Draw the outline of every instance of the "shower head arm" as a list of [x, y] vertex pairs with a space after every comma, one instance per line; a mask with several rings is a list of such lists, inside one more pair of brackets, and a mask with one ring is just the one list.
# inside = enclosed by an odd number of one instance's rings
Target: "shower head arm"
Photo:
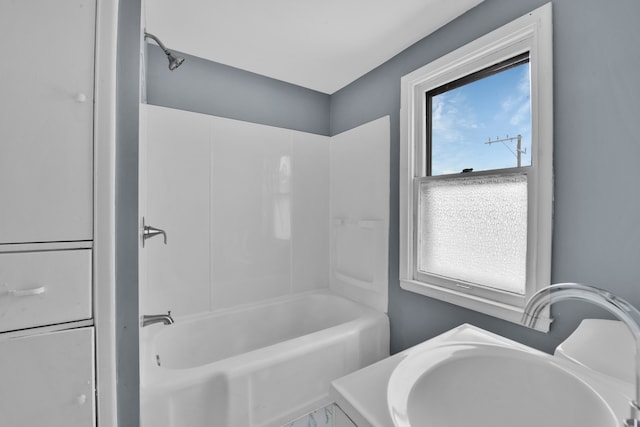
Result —
[[154, 35], [145, 31], [144, 34], [145, 39], [148, 38], [150, 38], [155, 41], [160, 48], [168, 55], [170, 54], [170, 52], [158, 38]]
[[150, 38], [155, 41], [162, 50], [163, 50], [169, 61], [169, 68], [172, 72], [177, 68], [184, 62], [184, 58], [180, 56], [175, 55], [164, 46], [164, 45], [156, 36], [145, 31], [144, 34], [144, 38]]

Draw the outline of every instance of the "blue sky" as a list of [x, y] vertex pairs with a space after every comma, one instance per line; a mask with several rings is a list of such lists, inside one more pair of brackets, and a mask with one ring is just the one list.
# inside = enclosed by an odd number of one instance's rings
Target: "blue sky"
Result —
[[436, 175], [461, 172], [465, 168], [472, 168], [476, 171], [512, 167], [517, 165], [515, 140], [502, 143], [485, 144], [489, 139], [493, 140], [522, 135], [522, 150], [526, 149], [526, 154], [521, 154], [522, 166], [531, 165], [531, 137], [529, 64], [526, 63], [436, 96], [432, 101], [433, 132], [432, 137], [432, 175]]

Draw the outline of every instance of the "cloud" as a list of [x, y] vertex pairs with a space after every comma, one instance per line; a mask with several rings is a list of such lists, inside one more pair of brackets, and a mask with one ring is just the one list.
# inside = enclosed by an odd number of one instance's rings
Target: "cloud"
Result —
[[433, 170], [434, 175], [460, 172], [461, 168], [460, 164], [467, 164], [469, 155], [469, 131], [478, 128], [477, 116], [473, 105], [462, 90], [454, 90], [444, 93], [432, 98], [432, 128], [434, 144], [432, 148]]
[[464, 133], [470, 129], [476, 129], [479, 127], [474, 109], [462, 91], [458, 90], [453, 91], [442, 94], [432, 98], [432, 129], [435, 139], [451, 142], [463, 141], [464, 137]]
[[513, 126], [518, 126], [527, 122], [530, 120], [530, 103], [528, 97], [527, 100], [520, 105], [512, 115], [510, 119], [510, 124], [515, 125]]
[[530, 79], [529, 66], [523, 68], [518, 81], [517, 90], [515, 94], [507, 96], [501, 103], [501, 107], [503, 115], [509, 118], [509, 124], [516, 126], [526, 123], [530, 118]]

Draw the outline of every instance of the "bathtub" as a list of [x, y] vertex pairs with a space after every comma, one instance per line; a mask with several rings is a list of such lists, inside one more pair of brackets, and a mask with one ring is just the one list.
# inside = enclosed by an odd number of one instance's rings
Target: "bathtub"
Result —
[[389, 326], [387, 315], [326, 291], [295, 295], [228, 310], [187, 317], [177, 317], [173, 325], [156, 324], [141, 329], [141, 427], [279, 427], [289, 421], [330, 403], [329, 384], [333, 380], [389, 356]]

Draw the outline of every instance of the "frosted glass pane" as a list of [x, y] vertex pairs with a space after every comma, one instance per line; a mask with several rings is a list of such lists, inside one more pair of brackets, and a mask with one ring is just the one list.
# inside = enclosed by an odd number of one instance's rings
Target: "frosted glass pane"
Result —
[[525, 291], [527, 231], [527, 176], [523, 174], [513, 174], [439, 180], [427, 180], [419, 183], [418, 240], [417, 268], [419, 272], [443, 276], [455, 280], [468, 282], [523, 295]]

